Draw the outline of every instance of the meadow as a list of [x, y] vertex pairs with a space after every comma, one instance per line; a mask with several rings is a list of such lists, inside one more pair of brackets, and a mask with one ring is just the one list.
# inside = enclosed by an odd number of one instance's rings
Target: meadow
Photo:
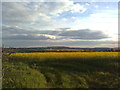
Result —
[[14, 53], [10, 55], [4, 54], [3, 59], [3, 88], [118, 88], [120, 84], [120, 76], [119, 72], [120, 66], [119, 55], [120, 53], [116, 52], [46, 52], [42, 53]]

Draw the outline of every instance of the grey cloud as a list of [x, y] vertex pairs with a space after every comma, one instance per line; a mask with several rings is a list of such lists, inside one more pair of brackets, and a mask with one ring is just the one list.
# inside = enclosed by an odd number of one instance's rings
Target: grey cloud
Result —
[[33, 33], [37, 33], [37, 32], [30, 30], [28, 30], [16, 27], [3, 25], [2, 27], [2, 31], [3, 35], [8, 34], [24, 34]]
[[[77, 37], [80, 36], [84, 38], [82, 39], [86, 39], [85, 35], [86, 36], [89, 36], [90, 40], [91, 40], [92, 37], [92, 40], [93, 40], [93, 36], [95, 40], [99, 37], [96, 36], [98, 36], [100, 37], [98, 38], [108, 37], [101, 32], [99, 31], [94, 32], [90, 30], [86, 29], [73, 31], [68, 31], [68, 30], [66, 31], [65, 29], [60, 31], [56, 29], [56, 31], [46, 30], [42, 31], [41, 29], [40, 31], [34, 30], [26, 30], [15, 27], [8, 27], [4, 26], [3, 29], [3, 44], [5, 44], [7, 46], [23, 47], [30, 46], [52, 46], [56, 45], [63, 46], [98, 46], [104, 44], [107, 46], [107, 45], [112, 44], [113, 46], [119, 42], [114, 41], [89, 41], [89, 40], [87, 41], [70, 41], [72, 40], [67, 41], [61, 40], [64, 39], [69, 39], [73, 37], [75, 38], [77, 35]], [[44, 36], [44, 34], [49, 35], [55, 35], [57, 37], [62, 37], [58, 40], [54, 40], [48, 36]], [[36, 36], [36, 34], [41, 34], [41, 36]], [[23, 35], [26, 34], [27, 36]]]
[[[16, 26], [14, 25], [20, 26], [24, 26], [24, 24], [28, 25], [33, 24], [44, 26], [50, 26], [54, 24], [52, 20], [51, 21], [50, 17], [44, 14], [40, 15], [40, 14], [42, 12], [38, 11], [33, 10], [36, 8], [31, 4], [33, 3], [18, 2], [3, 2], [2, 5], [2, 17], [3, 15], [2, 20], [2, 22], [7, 25], [9, 25]], [[35, 3], [36, 5], [38, 4], [36, 3]]]
[[44, 31], [40, 32], [43, 34], [47, 34], [59, 36], [62, 38], [60, 39], [77, 39], [90, 40], [95, 40], [99, 39], [110, 38], [102, 32], [100, 31], [93, 31], [88, 29], [74, 30], [70, 31], [72, 30], [68, 30], [62, 29], [62, 31], [56, 31], [58, 30], [54, 31]]
[[[78, 6], [78, 4], [73, 3], [73, 1], [66, 0], [68, 1], [66, 2], [41, 2], [37, 3], [36, 1], [36, 3], [30, 2], [3, 2], [2, 5], [2, 19], [3, 17], [2, 21], [4, 24], [11, 25], [17, 25], [24, 26], [24, 24], [31, 24], [39, 26], [57, 26], [56, 21], [53, 21], [55, 20], [51, 18], [56, 16], [56, 14], [60, 14], [64, 12], [70, 11], [74, 12], [76, 7], [76, 5]], [[81, 7], [77, 7], [79, 10], [80, 11], [81, 11], [85, 8], [80, 8], [83, 6], [79, 5]], [[73, 8], [75, 9], [72, 9]]]
[[2, 19], [3, 23], [10, 24], [11, 24], [26, 23], [31, 22], [34, 16], [33, 17], [34, 14], [31, 15], [31, 12], [27, 10], [29, 9], [27, 8], [25, 8], [25, 3], [20, 2], [22, 3], [10, 2], [12, 3], [8, 2], [3, 2], [2, 5], [2, 14], [3, 18], [2, 16], [3, 20]]
[[40, 35], [42, 36], [30, 35], [13, 35], [9, 36], [3, 37], [3, 40], [50, 40], [51, 38], [46, 36]]
[[61, 46], [82, 46], [86, 47], [87, 45], [87, 47], [94, 46], [98, 46], [103, 44], [109, 47], [109, 44], [113, 44], [111, 45], [116, 46], [114, 45], [119, 43], [116, 41], [59, 41], [57, 42], [49, 40], [51, 41], [39, 41], [33, 40], [35, 41], [27, 40], [29, 41], [22, 40], [18, 41], [20, 40], [12, 40], [8, 41], [10, 40], [7, 41], [3, 40], [3, 43], [7, 46], [21, 47], [34, 46], [58, 46], [56, 45]]
[[82, 29], [84, 30], [80, 30], [68, 31], [63, 31], [63, 32], [59, 34], [59, 36], [63, 36], [73, 39], [83, 39], [87, 40], [96, 39], [102, 39], [107, 38], [109, 37], [100, 31], [94, 31], [87, 29]]
[[59, 28], [57, 31], [57, 29], [53, 31], [49, 30], [38, 30], [40, 31], [36, 30], [27, 30], [21, 29], [14, 27], [5, 27], [4, 25], [3, 30], [3, 36], [7, 36], [13, 34], [30, 34], [28, 35], [33, 34], [42, 34], [53, 35], [57, 37], [59, 37], [59, 39], [76, 39], [91, 40], [95, 40], [109, 38], [109, 37], [102, 32], [100, 31], [95, 31], [87, 29], [75, 30], [70, 31], [72, 30], [66, 30], [69, 28], [66, 29], [64, 28], [60, 30]]
[[3, 35], [8, 34], [44, 34], [55, 35], [59, 33], [62, 31], [59, 32], [59, 30], [58, 32], [56, 28], [56, 31], [46, 30], [35, 30], [32, 28], [26, 29], [28, 30], [16, 27], [9, 26], [3, 25], [2, 28]]

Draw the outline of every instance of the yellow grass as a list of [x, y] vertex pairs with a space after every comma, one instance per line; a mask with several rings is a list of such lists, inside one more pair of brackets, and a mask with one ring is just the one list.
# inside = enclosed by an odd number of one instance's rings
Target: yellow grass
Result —
[[40, 59], [49, 58], [60, 58], [58, 59], [67, 58], [80, 58], [78, 57], [83, 58], [92, 58], [96, 57], [99, 58], [104, 57], [105, 58], [110, 57], [114, 58], [112, 57], [118, 57], [119, 54], [120, 56], [120, 52], [47, 52], [43, 53], [15, 53], [10, 56], [18, 57], [22, 57], [25, 58], [23, 57], [34, 58], [42, 58]]

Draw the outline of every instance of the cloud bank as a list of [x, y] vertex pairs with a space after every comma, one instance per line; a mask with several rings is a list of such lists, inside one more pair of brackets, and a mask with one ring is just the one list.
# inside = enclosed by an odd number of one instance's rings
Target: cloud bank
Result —
[[41, 2], [37, 3], [31, 2], [11, 2], [13, 3], [7, 2], [3, 2], [2, 5], [3, 23], [7, 25], [18, 26], [24, 26], [24, 24], [34, 25], [49, 26], [56, 25], [56, 21], [55, 21], [51, 18], [58, 16], [62, 13], [70, 11], [72, 13], [82, 13], [86, 11], [86, 8], [83, 6], [79, 4], [74, 4], [74, 2], [72, 1], [67, 0], [66, 2]]
[[[102, 5], [97, 3], [93, 4], [94, 3], [78, 3], [68, 0], [64, 2], [44, 2], [44, 0], [42, 0], [42, 2], [13, 2], [3, 2], [2, 5], [2, 22], [3, 26], [2, 27], [3, 41], [6, 45], [13, 46], [24, 46], [31, 45], [29, 46], [36, 45], [43, 45], [41, 46], [47, 45], [45, 46], [54, 45], [66, 45], [80, 46], [78, 45], [87, 46], [91, 46], [104, 44], [108, 45], [109, 44], [113, 45], [117, 44], [116, 42], [116, 38], [115, 34], [117, 29], [115, 28], [117, 27], [116, 20], [117, 22], [116, 13], [117, 9], [106, 6], [103, 3]], [[76, 28], [78, 29], [74, 29], [74, 27]]]
[[90, 40], [95, 40], [109, 38], [109, 37], [100, 31], [93, 31], [88, 29], [72, 30], [66, 30], [69, 28], [64, 28], [64, 32], [63, 29], [59, 30], [57, 30], [57, 29], [53, 31], [51, 30], [47, 30], [43, 31], [39, 30], [40, 31], [35, 30], [37, 31], [33, 30], [35, 31], [29, 30], [30, 31], [22, 29], [15, 27], [8, 27], [4, 26], [3, 29], [3, 39], [10, 39], [8, 40], [13, 39], [14, 39], [18, 40], [16, 39], [20, 40], [18, 39], [29, 40], [27, 39], [32, 40], [43, 40], [52, 39], [56, 40], [54, 39], [58, 40], [59, 38], [59, 40], [66, 39], [72, 39], [76, 40], [74, 39]]

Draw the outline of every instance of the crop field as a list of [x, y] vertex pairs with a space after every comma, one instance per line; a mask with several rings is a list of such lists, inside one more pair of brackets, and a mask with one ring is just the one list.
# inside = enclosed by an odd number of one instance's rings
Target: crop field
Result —
[[9, 55], [6, 53], [3, 54], [3, 88], [118, 88], [120, 84], [120, 73], [119, 75], [120, 66], [119, 55], [120, 53], [116, 52], [46, 52], [42, 53], [13, 53]]

